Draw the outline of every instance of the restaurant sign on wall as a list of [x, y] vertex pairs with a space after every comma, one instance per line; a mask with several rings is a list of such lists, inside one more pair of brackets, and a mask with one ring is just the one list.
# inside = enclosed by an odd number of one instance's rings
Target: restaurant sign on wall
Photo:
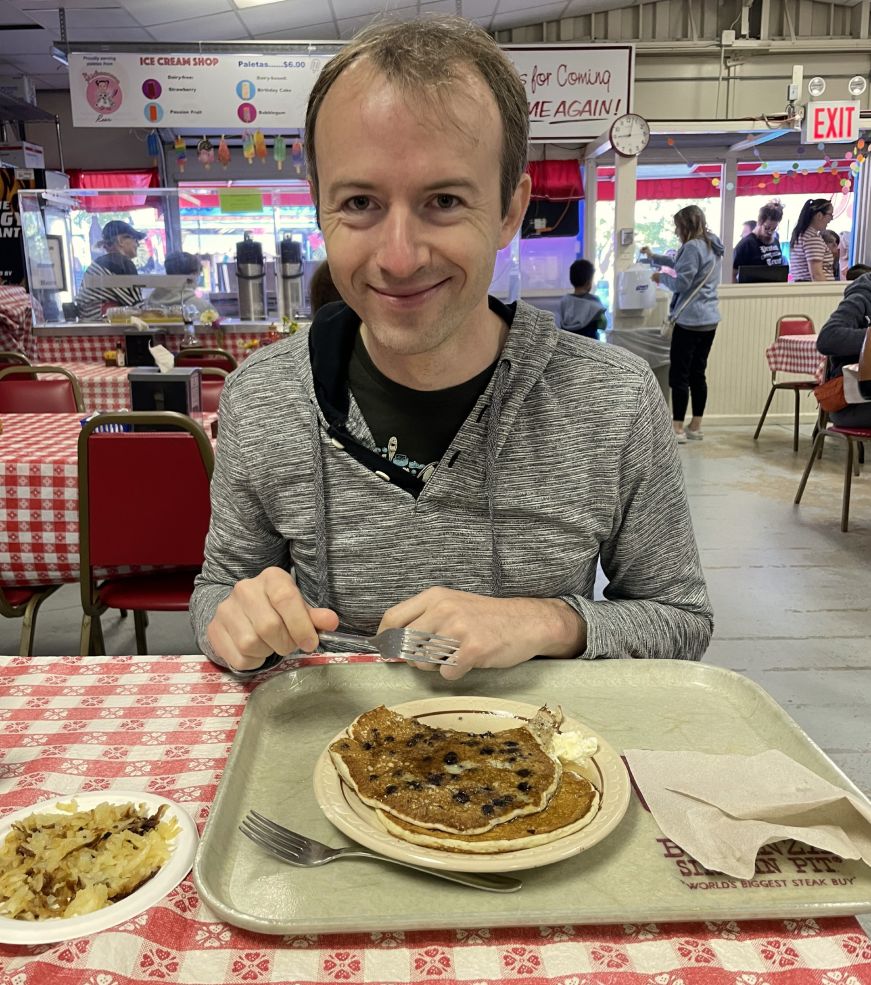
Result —
[[[303, 125], [308, 95], [316, 77], [333, 52], [325, 47], [322, 52], [281, 55], [199, 53], [71, 52], [69, 58], [71, 99], [74, 126], [84, 126], [213, 129], [297, 129]], [[514, 63], [524, 83], [529, 104], [531, 140], [559, 142], [594, 139], [606, 131], [614, 119], [632, 110], [634, 48], [630, 45], [556, 45], [507, 45], [504, 49]]]

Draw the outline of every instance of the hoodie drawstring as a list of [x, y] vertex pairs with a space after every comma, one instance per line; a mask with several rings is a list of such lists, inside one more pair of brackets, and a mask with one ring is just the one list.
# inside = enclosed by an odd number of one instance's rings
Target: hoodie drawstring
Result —
[[493, 597], [501, 597], [503, 592], [503, 572], [496, 531], [494, 512], [494, 501], [496, 486], [496, 470], [498, 438], [503, 399], [506, 391], [511, 365], [509, 360], [502, 360], [497, 368], [491, 397], [486, 429], [485, 482], [490, 529], [491, 547], [491, 581]]

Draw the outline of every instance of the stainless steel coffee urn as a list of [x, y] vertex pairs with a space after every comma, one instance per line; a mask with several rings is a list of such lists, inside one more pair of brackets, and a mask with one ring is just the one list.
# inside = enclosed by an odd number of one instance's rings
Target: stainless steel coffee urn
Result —
[[280, 242], [280, 262], [279, 266], [280, 288], [279, 296], [281, 305], [279, 314], [283, 317], [293, 320], [298, 316], [303, 306], [304, 295], [303, 290], [303, 268], [301, 244], [287, 235]]
[[251, 237], [251, 233], [245, 232], [243, 240], [236, 243], [236, 270], [239, 300], [240, 319], [244, 321], [259, 321], [266, 319], [266, 296], [265, 271], [262, 245]]

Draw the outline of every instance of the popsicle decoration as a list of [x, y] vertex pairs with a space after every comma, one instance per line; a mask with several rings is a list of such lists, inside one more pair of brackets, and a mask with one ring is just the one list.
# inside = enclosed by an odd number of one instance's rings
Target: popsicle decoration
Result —
[[253, 138], [255, 154], [261, 163], [265, 163], [268, 151], [267, 147], [266, 140], [261, 130], [258, 129], [255, 133]]
[[187, 159], [185, 142], [183, 138], [179, 136], [176, 139], [174, 143], [174, 148], [176, 155], [176, 160], [178, 168], [181, 173], [184, 173]]
[[276, 165], [278, 171], [282, 171], [287, 154], [286, 144], [283, 136], [280, 134], [275, 137], [273, 148], [273, 154]]
[[206, 170], [209, 170], [215, 159], [215, 151], [214, 146], [205, 135], [197, 144], [197, 157], [201, 164], [203, 164]]
[[157, 166], [160, 155], [160, 140], [157, 131], [153, 130], [148, 133], [146, 143], [148, 153], [151, 158], [152, 166]]
[[252, 163], [255, 153], [254, 138], [250, 131], [245, 131], [243, 134], [242, 153], [249, 165]]
[[217, 152], [217, 160], [225, 170], [231, 161], [231, 154], [224, 135], [222, 135], [219, 144]]
[[291, 158], [296, 174], [301, 174], [304, 158], [302, 145], [299, 141], [295, 141], [291, 147]]

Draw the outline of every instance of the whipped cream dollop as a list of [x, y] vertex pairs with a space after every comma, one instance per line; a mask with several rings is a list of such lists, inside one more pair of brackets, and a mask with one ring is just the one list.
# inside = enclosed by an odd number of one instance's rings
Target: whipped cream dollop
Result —
[[581, 763], [596, 753], [598, 746], [596, 738], [589, 736], [578, 730], [563, 732], [558, 732], [553, 735], [553, 752], [561, 760], [568, 762]]

